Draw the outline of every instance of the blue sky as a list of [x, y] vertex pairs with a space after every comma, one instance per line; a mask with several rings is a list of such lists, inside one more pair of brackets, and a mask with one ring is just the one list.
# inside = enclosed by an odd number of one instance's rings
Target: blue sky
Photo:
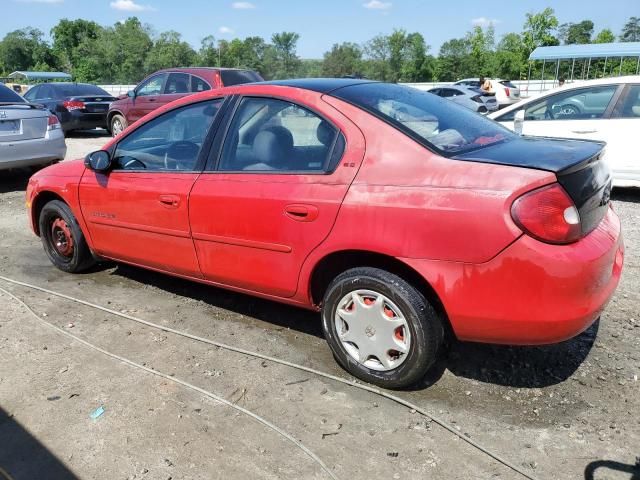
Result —
[[503, 33], [521, 30], [526, 12], [539, 11], [548, 6], [554, 8], [561, 23], [590, 19], [595, 22], [595, 31], [610, 27], [617, 36], [629, 16], [640, 16], [640, 0], [558, 0], [547, 3], [533, 0], [500, 0], [487, 2], [478, 0], [456, 0], [450, 3], [445, 0], [327, 0], [320, 1], [300, 0], [256, 0], [244, 1], [222, 0], [0, 0], [3, 16], [0, 26], [0, 37], [12, 30], [30, 25], [41, 29], [46, 33], [62, 18], [86, 18], [107, 26], [134, 14], [157, 31], [177, 30], [197, 49], [202, 38], [211, 34], [220, 39], [258, 35], [268, 39], [272, 33], [286, 30], [300, 33], [298, 52], [302, 58], [318, 58], [335, 43], [346, 41], [361, 43], [380, 33], [390, 33], [395, 27], [422, 33], [435, 55], [443, 41], [462, 36], [475, 24], [494, 23], [498, 40]]

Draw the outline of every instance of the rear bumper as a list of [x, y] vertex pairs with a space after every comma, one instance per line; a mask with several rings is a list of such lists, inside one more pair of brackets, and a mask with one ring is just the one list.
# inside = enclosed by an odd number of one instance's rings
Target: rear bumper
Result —
[[38, 139], [20, 141], [0, 142], [0, 170], [19, 168], [42, 165], [57, 160], [63, 160], [66, 153], [66, 146], [63, 133], [60, 129], [52, 131], [48, 131], [45, 137]]
[[59, 112], [58, 117], [64, 131], [84, 129], [105, 128], [107, 127], [107, 111], [99, 113], [88, 113], [75, 110], [70, 112]]
[[604, 219], [594, 231], [576, 243], [562, 246], [546, 244], [524, 235], [488, 263], [480, 264], [459, 264], [421, 260], [403, 259], [427, 278], [440, 297], [456, 335], [461, 340], [492, 343], [528, 345], [556, 343], [574, 337], [589, 327], [600, 315], [619, 283], [623, 262], [624, 248], [619, 219], [610, 208]]

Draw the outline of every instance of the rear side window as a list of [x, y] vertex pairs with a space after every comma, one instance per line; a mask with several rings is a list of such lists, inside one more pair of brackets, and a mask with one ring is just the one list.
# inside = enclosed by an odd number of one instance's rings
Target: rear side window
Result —
[[328, 122], [309, 110], [289, 102], [268, 98], [244, 98], [238, 108], [227, 133], [218, 170], [229, 171], [287, 173], [308, 172], [323, 173], [332, 169], [339, 159], [343, 151], [336, 153], [336, 148], [344, 150], [344, 143], [337, 140], [341, 136], [336, 128]]
[[0, 85], [0, 103], [6, 102], [7, 103], [23, 103], [26, 101], [22, 97], [4, 85]]
[[479, 149], [491, 144], [516, 138], [514, 133], [470, 110], [455, 103], [413, 88], [394, 84], [371, 82], [348, 86], [335, 90], [331, 95], [353, 104], [376, 116], [425, 146], [447, 156], [453, 156], [461, 153]]
[[206, 91], [211, 89], [210, 85], [204, 80], [202, 78], [192, 75], [191, 78], [191, 92], [197, 93], [199, 92]]
[[189, 93], [190, 89], [189, 80], [189, 75], [184, 73], [169, 73], [165, 86], [164, 91], [165, 94], [176, 94]]
[[640, 85], [631, 85], [620, 99], [617, 104], [612, 117], [617, 118], [640, 118]]
[[220, 73], [223, 85], [228, 86], [254, 82], [258, 82], [263, 80], [261, 76], [257, 72], [249, 70], [221, 70]]

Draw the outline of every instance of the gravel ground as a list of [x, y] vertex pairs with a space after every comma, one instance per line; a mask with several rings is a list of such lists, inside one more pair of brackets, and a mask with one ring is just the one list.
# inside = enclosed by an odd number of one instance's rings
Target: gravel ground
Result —
[[[286, 440], [242, 414], [179, 385], [113, 360], [50, 329], [6, 296], [0, 295], [0, 466], [16, 479], [92, 479], [329, 478], [318, 466]], [[576, 339], [548, 347], [509, 347], [456, 343], [423, 385], [398, 394], [437, 415], [538, 479], [629, 479], [640, 448], [640, 191], [621, 190], [614, 193], [614, 206], [622, 220], [627, 248], [622, 283], [600, 321]], [[204, 388], [263, 416], [306, 444], [340, 479], [415, 478], [459, 479], [484, 478], [523, 478], [425, 418], [383, 398], [303, 372], [191, 341], [54, 297], [0, 282], [0, 286], [28, 302], [41, 318], [107, 350]], [[105, 264], [84, 275], [67, 275], [54, 268], [27, 227], [23, 200], [27, 174], [0, 174], [0, 275], [36, 284], [168, 326], [349, 378], [335, 363], [323, 339], [316, 314], [126, 266]], [[81, 156], [100, 147], [109, 138], [91, 133], [68, 139], [69, 156]], [[106, 412], [94, 421], [88, 415], [102, 404]]]

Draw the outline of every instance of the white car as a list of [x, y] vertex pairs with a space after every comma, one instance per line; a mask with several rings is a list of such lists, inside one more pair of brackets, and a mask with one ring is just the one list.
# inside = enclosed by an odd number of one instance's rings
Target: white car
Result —
[[[494, 79], [489, 79], [491, 85], [491, 89], [489, 93], [493, 93], [500, 108], [501, 107], [508, 106], [520, 101], [520, 89], [508, 80]], [[480, 88], [480, 78], [467, 78], [455, 82], [454, 85], [463, 85], [475, 88]]]
[[640, 131], [640, 76], [597, 79], [564, 86], [544, 93], [489, 115], [494, 120], [513, 130], [519, 131], [524, 135], [594, 140], [607, 142], [605, 157], [612, 171], [613, 186], [630, 187], [640, 187], [640, 151], [636, 137]]

